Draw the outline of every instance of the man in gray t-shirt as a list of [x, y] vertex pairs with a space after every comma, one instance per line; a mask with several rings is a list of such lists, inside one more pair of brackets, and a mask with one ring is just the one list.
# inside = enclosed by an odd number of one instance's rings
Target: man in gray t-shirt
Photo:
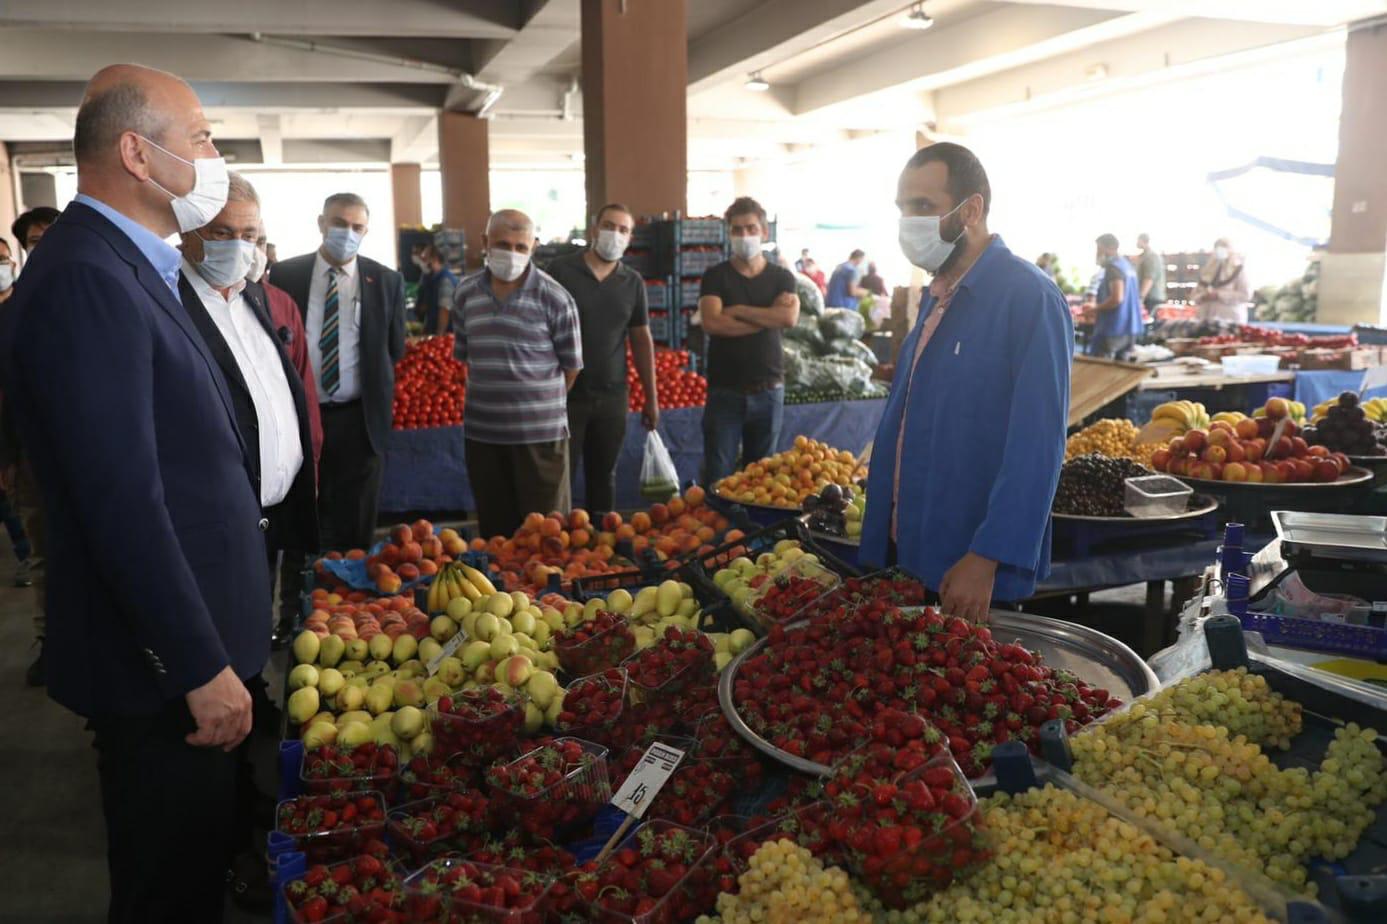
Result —
[[1166, 301], [1166, 266], [1164, 257], [1150, 246], [1149, 235], [1144, 233], [1138, 236], [1138, 244], [1140, 255], [1137, 264], [1141, 298], [1148, 312]]

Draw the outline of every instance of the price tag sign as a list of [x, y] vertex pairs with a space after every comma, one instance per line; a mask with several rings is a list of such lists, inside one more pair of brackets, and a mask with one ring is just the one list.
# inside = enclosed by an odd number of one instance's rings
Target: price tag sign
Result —
[[611, 800], [612, 804], [633, 817], [640, 818], [683, 758], [684, 751], [656, 741], [647, 750], [640, 761]]
[[460, 628], [457, 633], [442, 645], [440, 653], [426, 663], [426, 669], [429, 677], [435, 676], [443, 660], [453, 655], [467, 638]]

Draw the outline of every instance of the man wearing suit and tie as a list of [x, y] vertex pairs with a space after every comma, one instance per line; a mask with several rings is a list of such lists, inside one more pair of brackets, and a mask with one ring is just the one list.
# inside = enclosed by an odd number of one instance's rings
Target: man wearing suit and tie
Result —
[[226, 170], [195, 92], [175, 75], [131, 65], [107, 66], [92, 79], [77, 114], [74, 143], [79, 194], [45, 236], [26, 267], [0, 327], [0, 374], [39, 483], [49, 524], [47, 686], [51, 697], [87, 719], [94, 738], [107, 832], [111, 896], [108, 920], [117, 924], [220, 922], [235, 811], [236, 749], [251, 729], [251, 699], [243, 680], [259, 674], [268, 656], [270, 629], [263, 515], [252, 477], [253, 463], [238, 433], [233, 400], [217, 363], [178, 298], [180, 256], [164, 238], [202, 226], [221, 211], [227, 195]]
[[321, 544], [325, 549], [370, 548], [375, 530], [384, 451], [393, 420], [394, 368], [404, 351], [404, 285], [402, 275], [356, 253], [369, 227], [369, 210], [363, 198], [349, 192], [328, 196], [318, 220], [324, 242], [317, 252], [275, 263], [272, 273], [273, 283], [290, 294], [303, 314], [309, 351], [315, 376], [323, 429], [318, 496]]

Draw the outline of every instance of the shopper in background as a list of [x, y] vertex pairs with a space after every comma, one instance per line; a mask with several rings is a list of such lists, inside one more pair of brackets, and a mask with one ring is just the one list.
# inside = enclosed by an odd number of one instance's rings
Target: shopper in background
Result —
[[902, 344], [900, 362], [876, 437], [867, 491], [871, 498], [860, 544], [863, 562], [901, 566], [938, 593], [946, 612], [969, 620], [985, 620], [992, 600], [1013, 601], [1029, 597], [1049, 569], [1050, 511], [1064, 454], [1073, 331], [1067, 304], [1053, 282], [1033, 264], [1014, 255], [986, 225], [992, 197], [986, 172], [971, 150], [952, 143], [938, 143], [919, 150], [908, 162], [899, 179], [900, 241], [907, 259], [933, 276], [914, 328]]
[[811, 258], [806, 258], [803, 262], [802, 274], [811, 280], [817, 287], [822, 295], [826, 295], [828, 287], [827, 279], [821, 267]]
[[319, 536], [324, 549], [367, 549], [373, 544], [386, 443], [393, 424], [394, 366], [404, 354], [404, 284], [401, 274], [357, 253], [369, 228], [370, 213], [366, 202], [354, 193], [338, 193], [326, 198], [318, 223], [323, 242], [318, 251], [275, 263], [270, 278], [293, 298], [303, 318], [310, 360], [313, 367], [324, 435], [318, 477]]
[[1197, 307], [1199, 320], [1205, 322], [1225, 322], [1243, 324], [1247, 319], [1247, 305], [1252, 295], [1242, 255], [1235, 252], [1228, 238], [1220, 238], [1215, 245], [1212, 257], [1200, 271], [1199, 280], [1190, 300]]
[[86, 718], [95, 735], [107, 836], [111, 924], [220, 922], [235, 812], [236, 749], [252, 727], [251, 698], [243, 681], [260, 673], [269, 653], [268, 587], [260, 506], [228, 391], [211, 354], [177, 298], [180, 255], [164, 238], [203, 225], [221, 210], [227, 197], [226, 171], [196, 94], [172, 74], [132, 65], [105, 67], [91, 80], [77, 114], [74, 144], [78, 194], [29, 261], [0, 331], [3, 383], [41, 487], [51, 530], [48, 643], [56, 655], [46, 665], [49, 695]]
[[889, 294], [887, 288], [875, 262], [868, 262], [867, 270], [861, 281], [861, 287], [867, 292], [879, 298], [886, 298]]
[[457, 357], [469, 365], [464, 420], [466, 465], [477, 506], [479, 528], [484, 536], [511, 535], [529, 512], [566, 512], [570, 505], [569, 437], [566, 397], [584, 366], [577, 305], [562, 285], [529, 261], [537, 243], [533, 222], [523, 211], [503, 210], [491, 215], [483, 239], [486, 268], [464, 278], [458, 287], [452, 317]]
[[449, 313], [453, 304], [458, 279], [446, 265], [441, 252], [436, 245], [430, 243], [423, 246], [419, 254], [418, 264], [421, 272], [416, 298], [416, 315], [423, 325], [424, 335], [437, 335], [446, 333], [450, 327]]
[[629, 400], [626, 375], [627, 343], [646, 396], [641, 419], [648, 430], [656, 429], [660, 417], [655, 375], [654, 344], [649, 325], [646, 286], [641, 276], [621, 261], [634, 229], [635, 220], [627, 207], [614, 203], [601, 207], [591, 231], [592, 246], [579, 253], [554, 260], [548, 273], [571, 294], [576, 304], [580, 321], [583, 367], [567, 397], [571, 481], [575, 481], [580, 460], [584, 468], [585, 505], [590, 512], [603, 513], [615, 510], [615, 467], [625, 436]]
[[1057, 280], [1059, 269], [1058, 259], [1055, 254], [1047, 252], [1041, 254], [1035, 262], [1036, 266], [1043, 271], [1053, 280]]
[[1148, 312], [1154, 317], [1154, 310], [1166, 301], [1166, 262], [1163, 255], [1151, 247], [1149, 235], [1144, 232], [1137, 237], [1139, 256], [1137, 268], [1141, 299]]
[[46, 206], [40, 206], [29, 210], [18, 216], [11, 226], [11, 231], [19, 247], [21, 253], [26, 260], [42, 238], [44, 233], [58, 218], [61, 213], [57, 209]]
[[859, 249], [852, 252], [848, 260], [837, 267], [829, 280], [825, 301], [825, 307], [857, 310], [859, 299], [870, 293], [861, 284], [863, 272], [862, 267], [865, 260], [865, 252]]
[[803, 248], [799, 258], [795, 263], [795, 269], [799, 272], [806, 272], [806, 265], [812, 262], [810, 256], [810, 252], [808, 248]]
[[1114, 358], [1135, 344], [1137, 338], [1144, 330], [1141, 299], [1136, 271], [1129, 260], [1120, 254], [1118, 237], [1111, 234], [1104, 234], [1096, 239], [1096, 261], [1102, 270], [1102, 277], [1095, 295], [1095, 303], [1092, 309], [1095, 319], [1087, 350], [1089, 355], [1101, 358]]
[[708, 340], [707, 361], [708, 395], [703, 417], [705, 483], [712, 485], [736, 470], [739, 455], [749, 463], [774, 453], [782, 423], [784, 394], [781, 330], [795, 325], [800, 311], [794, 274], [767, 261], [761, 247], [768, 233], [765, 210], [753, 199], [743, 196], [732, 203], [725, 215], [733, 258], [709, 269], [702, 278], [698, 308]]

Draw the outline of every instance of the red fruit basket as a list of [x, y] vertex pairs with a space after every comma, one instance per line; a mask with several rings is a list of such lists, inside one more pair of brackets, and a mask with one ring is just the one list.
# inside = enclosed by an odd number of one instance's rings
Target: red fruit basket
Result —
[[[276, 831], [293, 838], [310, 863], [332, 862], [354, 854], [366, 840], [382, 837], [385, 827], [385, 800], [380, 792], [345, 795], [306, 795], [280, 802], [276, 809]], [[307, 825], [294, 824], [294, 817], [302, 810], [306, 815]], [[341, 819], [348, 814], [355, 816], [352, 823], [344, 823]]]
[[[435, 752], [459, 758], [472, 766], [485, 767], [500, 758], [514, 753], [514, 747], [524, 728], [525, 712], [525, 698], [519, 694], [504, 696], [493, 688], [465, 691], [443, 698], [429, 706], [427, 713], [435, 743]], [[447, 708], [451, 701], [452, 709]]]
[[650, 661], [663, 643], [663, 639], [654, 645], [632, 655], [621, 663], [628, 676], [628, 690], [634, 702], [650, 702], [676, 695], [697, 681], [713, 673], [714, 655], [711, 644], [701, 657], [690, 661], [675, 672], [654, 680], [647, 678], [638, 680], [645, 672], [640, 669]]
[[[613, 924], [679, 924], [712, 910], [718, 892], [717, 879], [709, 859], [716, 851], [716, 839], [706, 831], [685, 827], [661, 820], [646, 823], [628, 835], [606, 859], [589, 875], [600, 880], [604, 872], [614, 872], [623, 859], [623, 851], [644, 851], [649, 843], [671, 843], [674, 838], [687, 847], [686, 873], [649, 908], [640, 912], [620, 910], [610, 906], [610, 899], [600, 894], [588, 903], [588, 920]], [[578, 889], [582, 895], [584, 877], [580, 875]]]
[[[378, 913], [377, 909], [398, 913], [404, 909], [405, 901], [402, 872], [397, 863], [362, 855], [329, 865], [313, 864], [301, 875], [285, 884], [282, 889], [287, 917], [291, 924], [353, 924], [357, 921], [378, 919], [389, 920], [389, 914], [376, 918], [368, 916]], [[366, 907], [360, 915], [353, 914], [342, 901], [341, 880], [347, 878], [342, 870], [352, 873], [347, 883], [359, 889], [366, 879], [374, 880], [377, 887], [370, 890], [372, 894], [363, 897]], [[364, 862], [372, 864], [369, 870], [361, 867]], [[330, 902], [322, 892], [327, 892], [333, 897]], [[324, 890], [323, 885], [330, 882], [332, 886]], [[382, 895], [389, 896], [385, 901], [381, 900]]]
[[[452, 793], [407, 803], [389, 811], [387, 825], [393, 844], [410, 857], [414, 866], [419, 866], [438, 856], [454, 850], [475, 848], [488, 831], [490, 819], [489, 800], [478, 791]], [[432, 822], [437, 828], [436, 816], [440, 809], [456, 808], [458, 823], [450, 829], [429, 835], [415, 829], [420, 820]], [[449, 806], [449, 798], [465, 800], [464, 804], [454, 807]], [[469, 805], [478, 813], [475, 817], [467, 814]]]
[[544, 924], [554, 879], [533, 872], [485, 864], [457, 857], [437, 858], [404, 880], [408, 920], [444, 924]]
[[635, 650], [636, 643], [634, 634], [626, 617], [620, 617], [610, 628], [581, 642], [573, 642], [574, 634], [580, 626], [567, 629], [554, 638], [554, 649], [561, 667], [571, 676], [584, 677], [618, 665]]
[[506, 770], [518, 767], [547, 750], [556, 750], [571, 742], [582, 750], [582, 761], [564, 766], [559, 781], [532, 792], [521, 792], [499, 783], [497, 778], [505, 778], [505, 772], [493, 768], [487, 780], [498, 817], [513, 819], [518, 828], [531, 837], [545, 841], [563, 841], [569, 836], [586, 828], [601, 809], [611, 798], [607, 761], [607, 749], [599, 744], [572, 737], [560, 737], [548, 746], [536, 749], [505, 765]]
[[394, 778], [394, 791], [390, 801], [392, 806], [436, 797], [454, 790], [462, 789], [481, 784], [480, 772], [465, 754], [445, 758], [435, 753], [427, 755], [419, 755], [400, 767]]
[[565, 716], [569, 713], [561, 711], [554, 729], [562, 735], [579, 738], [605, 745], [613, 745], [617, 737], [618, 727], [626, 710], [626, 698], [628, 687], [628, 676], [624, 670], [618, 667], [604, 670], [582, 678], [569, 685], [565, 694], [565, 706], [572, 697], [575, 702], [595, 689], [606, 693], [608, 697], [618, 705], [614, 715], [601, 722], [566, 721]]
[[360, 773], [335, 773], [329, 776], [319, 775], [326, 766], [318, 761], [324, 761], [326, 756], [323, 752], [330, 748], [341, 760], [351, 764], [353, 753], [340, 751], [333, 746], [314, 751], [305, 748], [300, 765], [301, 792], [312, 794], [322, 794], [338, 792], [363, 792], [378, 791], [388, 796], [394, 787], [392, 781], [397, 772], [398, 760], [392, 748], [382, 748], [376, 751], [366, 770]]

